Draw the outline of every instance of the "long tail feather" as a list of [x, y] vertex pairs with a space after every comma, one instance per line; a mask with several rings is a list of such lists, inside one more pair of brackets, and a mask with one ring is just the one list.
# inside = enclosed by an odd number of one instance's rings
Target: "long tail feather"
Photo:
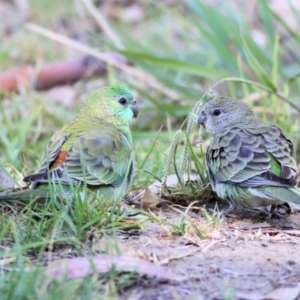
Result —
[[5, 202], [17, 201], [22, 202], [28, 202], [34, 199], [38, 201], [39, 202], [44, 202], [48, 199], [50, 198], [50, 194], [48, 190], [44, 189], [27, 189], [21, 191], [3, 194], [0, 195], [0, 202], [4, 201]]
[[288, 203], [300, 209], [300, 189], [296, 187], [292, 188], [273, 187], [269, 187], [264, 190], [264, 192], [265, 194], [274, 198]]

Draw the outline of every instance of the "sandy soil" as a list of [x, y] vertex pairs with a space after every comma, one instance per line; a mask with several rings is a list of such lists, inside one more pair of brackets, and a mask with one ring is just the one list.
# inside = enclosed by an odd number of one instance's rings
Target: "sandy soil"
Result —
[[[252, 299], [281, 299], [285, 300], [300, 299], [300, 213], [289, 214], [285, 213], [281, 218], [275, 217], [269, 219], [263, 210], [255, 209], [243, 209], [235, 211], [228, 216], [226, 221], [214, 228], [208, 226], [201, 212], [192, 212], [188, 215], [197, 227], [205, 233], [205, 239], [200, 239], [191, 228], [184, 236], [172, 234], [169, 227], [150, 223], [136, 235], [120, 235], [121, 243], [134, 250], [142, 257], [163, 266], [171, 272], [179, 276], [179, 280], [162, 284], [142, 283], [138, 286], [131, 287], [121, 294], [121, 299]], [[163, 215], [179, 223], [180, 215], [168, 207], [154, 213]]]

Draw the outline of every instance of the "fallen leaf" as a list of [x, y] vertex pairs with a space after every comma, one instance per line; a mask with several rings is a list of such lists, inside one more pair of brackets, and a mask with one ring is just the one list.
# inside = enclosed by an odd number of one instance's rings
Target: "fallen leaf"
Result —
[[16, 259], [16, 257], [14, 256], [10, 257], [8, 257], [6, 258], [0, 259], [0, 266], [5, 266], [10, 263], [15, 261]]
[[288, 300], [294, 300], [299, 296], [300, 292], [300, 283], [299, 283], [295, 286], [291, 286], [279, 287], [266, 295], [265, 294], [263, 299], [274, 300], [283, 300], [281, 299]]
[[95, 272], [102, 274], [109, 272], [112, 268], [116, 271], [123, 272], [136, 272], [141, 275], [146, 275], [155, 278], [159, 282], [166, 282], [172, 280], [178, 281], [183, 279], [173, 274], [161, 267], [149, 262], [126, 256], [100, 255], [92, 257], [80, 257], [58, 260], [48, 265], [46, 269], [46, 275], [53, 278], [60, 279], [65, 276], [69, 279], [82, 278], [90, 275]]
[[261, 294], [256, 292], [252, 293], [239, 293], [239, 292], [234, 295], [240, 299], [249, 300], [296, 300], [300, 293], [300, 283], [299, 283], [295, 286], [290, 286], [280, 287], [274, 290], [267, 294]]
[[163, 203], [168, 203], [172, 204], [173, 202], [171, 201], [162, 199], [153, 193], [151, 192], [149, 188], [145, 188], [145, 192], [142, 198], [141, 199], [141, 208], [145, 210], [147, 210], [155, 208], [160, 204]]
[[14, 188], [15, 183], [14, 182], [8, 174], [7, 176], [7, 171], [5, 172], [4, 170], [0, 169], [0, 192], [3, 189], [10, 189]]

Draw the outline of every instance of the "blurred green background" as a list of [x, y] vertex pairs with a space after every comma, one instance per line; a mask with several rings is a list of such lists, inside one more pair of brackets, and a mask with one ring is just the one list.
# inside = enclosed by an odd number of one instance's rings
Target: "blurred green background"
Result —
[[[196, 104], [210, 90], [219, 95], [237, 97], [248, 102], [263, 120], [281, 127], [297, 146], [297, 161], [300, 161], [299, 99], [300, 55], [300, 1], [295, 1], [181, 0], [106, 0], [93, 2], [86, 0], [0, 0], [0, 72], [31, 66], [37, 71], [44, 65], [52, 62], [79, 57], [86, 54], [86, 47], [100, 53], [117, 52], [125, 57], [129, 62], [116, 67], [108, 64], [106, 75], [81, 80], [71, 85], [56, 86], [48, 90], [35, 91], [31, 83], [19, 82], [18, 92], [1, 92], [0, 109], [0, 166], [6, 166], [21, 185], [24, 174], [29, 174], [38, 168], [48, 141], [53, 133], [74, 117], [85, 97], [94, 90], [109, 84], [119, 83], [129, 87], [138, 99], [140, 110], [139, 118], [132, 124], [136, 161], [136, 174], [132, 189], [137, 190], [162, 177], [165, 162], [175, 133]], [[39, 272], [27, 274], [17, 271], [38, 262], [42, 265], [53, 256], [60, 257], [80, 256], [97, 252], [86, 239], [90, 232], [101, 237], [114, 229], [122, 229], [124, 216], [108, 211], [104, 205], [98, 211], [77, 199], [72, 206], [55, 206], [51, 204], [40, 210], [24, 209], [20, 211], [1, 208], [0, 229], [1, 265], [12, 263], [17, 269], [9, 273], [0, 267], [0, 273], [5, 275], [0, 282], [0, 293], [10, 299], [30, 299], [35, 292], [36, 299], [84, 299], [99, 299], [115, 292], [132, 281], [112, 272], [99, 283], [97, 277], [80, 281], [51, 283], [47, 278], [40, 289], [37, 283], [44, 278]], [[33, 23], [52, 32], [48, 37], [34, 31]], [[201, 160], [202, 153], [198, 147], [193, 148]], [[81, 51], [74, 49], [70, 40], [78, 44]], [[183, 143], [179, 143], [178, 152], [182, 151]], [[64, 44], [60, 38], [69, 39]], [[148, 214], [149, 221], [155, 216]], [[192, 136], [196, 140], [198, 131]]]
[[136, 142], [138, 167], [146, 168], [160, 178], [161, 168], [153, 166], [158, 159], [160, 167], [166, 156], [157, 154], [148, 155], [146, 163], [147, 150], [157, 135], [159, 127], [164, 126], [158, 137], [162, 144], [156, 144], [161, 153], [166, 153], [173, 134], [204, 93], [220, 80], [231, 77], [213, 89], [218, 94], [246, 99], [267, 122], [278, 124], [297, 144], [299, 137], [299, 87], [300, 38], [297, 33], [300, 26], [298, 1], [236, 1], [198, 0], [175, 1], [135, 1], [131, 0], [107, 1], [93, 1], [93, 9], [101, 14], [117, 37], [118, 43], [110, 37], [87, 8], [84, 1], [17, 0], [0, 2], [1, 26], [0, 65], [2, 71], [33, 65], [37, 68], [50, 62], [78, 57], [85, 53], [62, 44], [55, 39], [45, 37], [26, 28], [26, 22], [34, 23], [90, 47], [99, 52], [119, 52], [131, 62], [133, 68], [141, 70], [141, 77], [132, 76], [126, 69], [109, 67], [106, 75], [64, 86], [56, 87], [44, 92], [36, 92], [28, 85], [20, 84], [19, 93], [2, 95], [0, 120], [1, 132], [1, 164], [8, 163], [25, 172], [31, 171], [37, 167], [47, 141], [54, 132], [75, 115], [81, 102], [88, 93], [107, 84], [121, 83], [130, 87], [138, 97], [141, 115], [132, 128]]
[[[30, 172], [37, 168], [47, 142], [53, 133], [76, 114], [81, 102], [87, 94], [98, 88], [109, 84], [120, 83], [130, 87], [136, 93], [140, 107], [140, 116], [133, 126], [137, 155], [138, 169], [146, 169], [160, 178], [163, 163], [174, 133], [202, 95], [220, 80], [228, 78], [213, 89], [218, 94], [246, 99], [267, 122], [278, 124], [298, 145], [299, 135], [299, 87], [300, 38], [298, 32], [300, 25], [298, 1], [218, 1], [176, 0], [154, 1], [123, 0], [115, 1], [93, 1], [93, 10], [100, 12], [118, 41], [111, 39], [85, 5], [87, 1], [17, 0], [0, 2], [1, 25], [0, 64], [2, 71], [33, 65], [37, 69], [46, 63], [78, 57], [85, 54], [55, 40], [36, 33], [26, 27], [27, 22], [34, 23], [78, 42], [100, 52], [119, 52], [131, 62], [132, 68], [140, 71], [141, 76], [133, 76], [125, 69], [109, 66], [107, 75], [80, 81], [72, 85], [59, 86], [43, 92], [35, 92], [30, 85], [19, 85], [19, 93], [6, 94], [2, 95], [0, 120], [1, 132], [0, 142], [1, 150], [0, 163], [10, 163], [21, 172]], [[154, 141], [162, 125], [162, 130], [154, 147], [158, 151], [147, 152]], [[135, 182], [136, 186], [147, 183], [149, 179], [145, 174], [145, 181]]]

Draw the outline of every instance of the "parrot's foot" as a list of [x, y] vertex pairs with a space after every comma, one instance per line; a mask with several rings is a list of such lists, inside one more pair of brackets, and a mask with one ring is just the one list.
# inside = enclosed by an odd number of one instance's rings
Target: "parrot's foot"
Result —
[[269, 212], [268, 209], [264, 210], [268, 213], [268, 219], [275, 218], [279, 219], [284, 217], [285, 214], [289, 214], [293, 213], [293, 209], [290, 207], [288, 203], [285, 203], [281, 205], [271, 205], [271, 208]]
[[286, 214], [295, 214], [298, 210], [299, 212], [299, 208], [297, 211], [297, 208], [290, 205], [290, 204], [286, 202], [281, 205], [279, 205], [278, 204], [277, 209], [281, 209], [281, 210], [283, 209]]
[[272, 208], [274, 207], [272, 206], [269, 212], [268, 208], [264, 209], [264, 210], [267, 214], [267, 216], [263, 218], [266, 220], [276, 219], [280, 219], [284, 217], [284, 213], [282, 213], [276, 209], [276, 205], [274, 210], [274, 208]]

